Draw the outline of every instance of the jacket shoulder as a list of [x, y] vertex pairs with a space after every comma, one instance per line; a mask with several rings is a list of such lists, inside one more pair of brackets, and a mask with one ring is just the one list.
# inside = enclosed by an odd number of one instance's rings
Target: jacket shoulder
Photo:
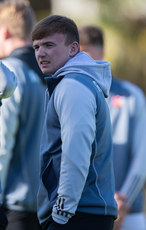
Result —
[[144, 93], [141, 88], [133, 83], [128, 81], [122, 80], [115, 78], [113, 78], [110, 92], [112, 93], [110, 94], [116, 94], [122, 96], [129, 97], [131, 96], [137, 98], [144, 98]]

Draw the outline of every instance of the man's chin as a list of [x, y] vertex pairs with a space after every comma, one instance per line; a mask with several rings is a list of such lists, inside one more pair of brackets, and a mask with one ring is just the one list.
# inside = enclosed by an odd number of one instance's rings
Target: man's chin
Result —
[[42, 73], [45, 75], [53, 75], [55, 73], [52, 71], [44, 70], [43, 68]]
[[45, 75], [51, 75], [50, 71], [49, 71], [45, 69], [41, 69], [42, 73]]

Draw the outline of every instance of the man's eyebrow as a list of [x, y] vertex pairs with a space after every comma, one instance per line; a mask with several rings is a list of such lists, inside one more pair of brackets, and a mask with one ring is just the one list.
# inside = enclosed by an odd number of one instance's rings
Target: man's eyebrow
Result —
[[47, 42], [43, 42], [41, 45], [54, 44], [54, 42], [50, 41], [45, 41]]
[[38, 44], [34, 44], [33, 47], [44, 45], [53, 44], [55, 43], [51, 41], [47, 41], [45, 42], [41, 42]]

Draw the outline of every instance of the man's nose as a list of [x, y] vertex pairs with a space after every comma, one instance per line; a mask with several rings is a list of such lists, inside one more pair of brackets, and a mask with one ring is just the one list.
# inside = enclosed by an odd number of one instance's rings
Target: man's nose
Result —
[[39, 47], [38, 52], [37, 50], [37, 55], [40, 56], [45, 56], [46, 53], [44, 47]]

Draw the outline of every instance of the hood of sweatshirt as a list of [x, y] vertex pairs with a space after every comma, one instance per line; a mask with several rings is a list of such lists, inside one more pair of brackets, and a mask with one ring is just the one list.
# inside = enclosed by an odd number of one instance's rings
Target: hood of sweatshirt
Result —
[[84, 52], [79, 52], [79, 53], [69, 60], [63, 67], [56, 71], [54, 75], [52, 77], [56, 78], [70, 73], [80, 73], [86, 75], [90, 77], [96, 82], [103, 92], [106, 97], [108, 97], [112, 79], [111, 73], [110, 62], [106, 61], [96, 61]]

